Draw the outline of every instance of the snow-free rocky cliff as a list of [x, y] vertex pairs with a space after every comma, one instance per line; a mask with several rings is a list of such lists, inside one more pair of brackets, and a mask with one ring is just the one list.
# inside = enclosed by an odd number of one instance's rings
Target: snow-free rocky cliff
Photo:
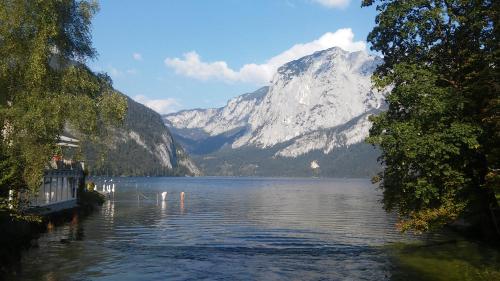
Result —
[[170, 127], [175, 137], [192, 153], [199, 156], [195, 158], [208, 174], [241, 175], [303, 175], [367, 176], [379, 167], [375, 160], [378, 152], [364, 142], [371, 125], [368, 119], [369, 115], [379, 112], [382, 108], [385, 94], [372, 88], [371, 75], [383, 59], [363, 52], [348, 52], [338, 48], [330, 48], [288, 63], [279, 68], [270, 85], [254, 92], [233, 98], [223, 108], [187, 110], [163, 116], [166, 124]]

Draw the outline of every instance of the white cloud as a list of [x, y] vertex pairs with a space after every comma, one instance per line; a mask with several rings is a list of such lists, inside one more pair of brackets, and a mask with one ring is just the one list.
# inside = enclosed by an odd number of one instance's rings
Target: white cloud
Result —
[[199, 55], [194, 51], [185, 53], [182, 58], [166, 58], [164, 62], [167, 66], [172, 68], [176, 73], [200, 80], [209, 80], [213, 79], [220, 80], [227, 82], [248, 82], [260, 84], [268, 84], [277, 69], [284, 64], [291, 61], [313, 53], [317, 51], [324, 50], [333, 47], [339, 47], [347, 51], [357, 51], [366, 50], [366, 43], [363, 41], [354, 41], [354, 34], [350, 28], [340, 29], [333, 33], [329, 32], [326, 33], [316, 40], [306, 43], [294, 45], [289, 49], [269, 59], [263, 64], [250, 63], [243, 66], [238, 70], [234, 70], [229, 67], [225, 61], [206, 62], [202, 61]]
[[177, 111], [180, 106], [180, 104], [177, 100], [172, 98], [160, 99], [150, 99], [143, 95], [137, 95], [133, 97], [134, 100], [152, 109], [161, 114], [165, 114]]
[[348, 6], [350, 2], [350, 0], [313, 0], [313, 2], [315, 2], [328, 8], [344, 8]]
[[132, 56], [134, 60], [138, 61], [142, 61], [143, 57], [142, 59], [142, 54], [138, 53], [133, 53]]
[[207, 80], [212, 78], [216, 78], [224, 80], [238, 80], [238, 74], [233, 70], [229, 68], [226, 62], [222, 61], [218, 61], [209, 63], [203, 62], [200, 60], [200, 56], [194, 51], [183, 54], [184, 59], [176, 58], [169, 58], [165, 59], [165, 64], [170, 67], [174, 68], [177, 73], [182, 74], [189, 77], [196, 78], [202, 80]]

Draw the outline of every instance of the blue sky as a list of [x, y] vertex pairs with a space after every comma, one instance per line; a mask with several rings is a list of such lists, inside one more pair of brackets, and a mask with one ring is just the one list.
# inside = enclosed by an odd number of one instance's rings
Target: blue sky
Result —
[[365, 39], [374, 24], [375, 12], [374, 8], [360, 8], [359, 0], [225, 0], [150, 0], [146, 1], [126, 0], [100, 0], [100, 10], [93, 22], [93, 43], [99, 54], [98, 59], [88, 63], [94, 70], [107, 72], [113, 79], [115, 88], [162, 113], [192, 108], [220, 107], [232, 97], [255, 90], [268, 82], [277, 67], [283, 63], [328, 47], [337, 46], [353, 51], [366, 48]]

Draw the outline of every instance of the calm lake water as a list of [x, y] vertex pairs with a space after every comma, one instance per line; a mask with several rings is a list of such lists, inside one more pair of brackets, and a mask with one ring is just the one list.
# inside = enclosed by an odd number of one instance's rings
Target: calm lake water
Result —
[[[248, 178], [115, 178], [116, 190], [114, 198], [106, 202], [102, 208], [87, 218], [57, 228], [38, 239], [38, 246], [25, 253], [18, 273], [11, 280], [252, 280], [421, 280], [422, 275], [404, 264], [404, 251], [399, 246], [418, 242], [439, 241], [440, 237], [414, 237], [398, 233], [394, 227], [395, 217], [383, 211], [380, 204], [381, 194], [368, 180], [348, 179], [270, 179]], [[158, 194], [164, 191], [168, 192], [166, 202], [157, 201]], [[494, 268], [499, 256], [490, 257], [487, 262]], [[186, 194], [183, 202], [179, 199], [182, 191]]]

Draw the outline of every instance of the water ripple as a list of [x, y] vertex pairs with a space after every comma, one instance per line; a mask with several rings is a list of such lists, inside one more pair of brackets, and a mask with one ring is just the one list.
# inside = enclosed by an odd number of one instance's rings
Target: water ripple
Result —
[[[114, 199], [105, 203], [102, 209], [76, 225], [61, 227], [39, 239], [39, 248], [29, 251], [23, 260], [20, 280], [256, 280], [385, 280], [390, 278], [391, 262], [380, 246], [413, 238], [400, 235], [394, 228], [394, 217], [385, 213], [380, 206], [380, 193], [366, 180], [268, 179], [200, 178], [187, 179], [171, 178], [119, 178], [114, 180], [118, 189]], [[168, 190], [167, 202], [159, 202], [156, 195]], [[186, 194], [183, 203], [180, 199], [181, 190]]]

